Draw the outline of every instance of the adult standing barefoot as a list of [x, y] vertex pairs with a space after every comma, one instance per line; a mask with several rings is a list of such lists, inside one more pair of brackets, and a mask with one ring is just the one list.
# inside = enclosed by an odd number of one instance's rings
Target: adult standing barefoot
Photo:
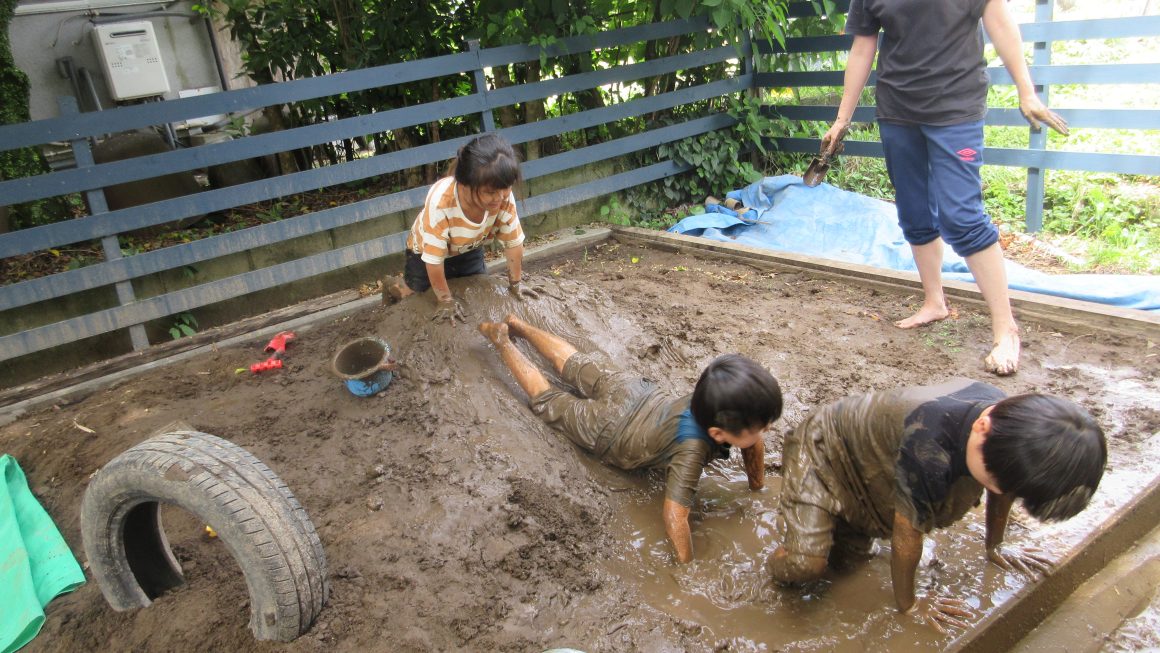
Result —
[[966, 260], [991, 314], [993, 347], [983, 363], [987, 370], [1001, 376], [1017, 372], [1020, 350], [1019, 329], [1011, 310], [1003, 253], [998, 241], [998, 231], [983, 210], [981, 182], [983, 127], [988, 83], [980, 22], [1017, 86], [1022, 114], [1036, 130], [1043, 123], [1066, 135], [1067, 123], [1038, 100], [1022, 51], [1019, 30], [1003, 0], [852, 0], [845, 29], [854, 37], [845, 74], [843, 95], [836, 120], [823, 137], [823, 148], [834, 147], [844, 135], [878, 54], [877, 114], [888, 171], [895, 189], [900, 225], [913, 253], [924, 291], [923, 304], [914, 315], [894, 323], [902, 329], [916, 328], [945, 318], [949, 313], [940, 277], [944, 242]]

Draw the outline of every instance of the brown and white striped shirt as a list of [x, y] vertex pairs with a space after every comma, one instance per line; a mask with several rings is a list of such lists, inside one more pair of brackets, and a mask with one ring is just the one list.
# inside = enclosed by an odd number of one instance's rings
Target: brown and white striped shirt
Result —
[[[460, 205], [457, 190], [458, 186], [453, 177], [446, 177], [436, 182], [429, 191], [423, 208], [416, 219], [407, 240], [408, 250], [420, 255], [423, 262], [435, 265], [441, 264], [446, 258], [470, 251], [485, 243], [497, 240], [506, 248], [522, 245], [525, 239], [517, 214], [514, 197], [509, 197], [508, 203], [497, 212], [487, 212], [480, 223], [473, 222], [466, 217]], [[463, 192], [470, 192], [470, 188], [464, 187]]]

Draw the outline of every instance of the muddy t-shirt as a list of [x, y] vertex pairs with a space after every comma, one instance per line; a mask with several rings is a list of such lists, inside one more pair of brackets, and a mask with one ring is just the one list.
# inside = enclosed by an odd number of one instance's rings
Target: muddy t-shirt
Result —
[[730, 450], [728, 446], [719, 445], [709, 439], [693, 438], [677, 439], [677, 433], [681, 415], [689, 408], [691, 395], [675, 398], [656, 390], [638, 402], [636, 409], [627, 415], [618, 435], [601, 458], [605, 462], [624, 469], [662, 467], [666, 468], [666, 497], [685, 507], [692, 506], [697, 485], [704, 467], [715, 458], [728, 457]]
[[845, 32], [855, 35], [882, 35], [878, 57], [876, 95], [878, 120], [913, 124], [948, 125], [978, 120], [985, 115], [988, 80], [983, 52], [983, 42], [980, 22], [987, 0], [851, 0]]
[[891, 535], [895, 510], [901, 512], [921, 533], [952, 524], [979, 502], [983, 487], [969, 474], [964, 453], [972, 424], [983, 410], [1003, 398], [1005, 393], [993, 386], [968, 379], [957, 379], [938, 385], [901, 388], [844, 398], [814, 412], [791, 436], [808, 454], [814, 471], [839, 508], [839, 516], [858, 531], [878, 538]]

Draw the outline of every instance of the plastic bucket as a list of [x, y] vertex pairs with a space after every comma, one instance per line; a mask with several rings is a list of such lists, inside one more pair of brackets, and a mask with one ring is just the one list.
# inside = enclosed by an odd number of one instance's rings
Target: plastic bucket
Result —
[[352, 394], [362, 397], [372, 396], [384, 390], [394, 377], [392, 372], [381, 369], [390, 359], [391, 349], [388, 343], [378, 337], [363, 337], [341, 346], [332, 359], [331, 366], [332, 372], [341, 379]]

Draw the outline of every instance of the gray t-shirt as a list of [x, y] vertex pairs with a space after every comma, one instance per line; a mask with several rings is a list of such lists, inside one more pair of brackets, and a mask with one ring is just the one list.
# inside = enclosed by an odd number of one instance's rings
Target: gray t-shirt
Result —
[[845, 32], [855, 35], [882, 35], [878, 57], [876, 94], [878, 120], [910, 124], [950, 125], [979, 120], [985, 115], [988, 80], [983, 52], [983, 41], [980, 21], [987, 0], [851, 0]]

